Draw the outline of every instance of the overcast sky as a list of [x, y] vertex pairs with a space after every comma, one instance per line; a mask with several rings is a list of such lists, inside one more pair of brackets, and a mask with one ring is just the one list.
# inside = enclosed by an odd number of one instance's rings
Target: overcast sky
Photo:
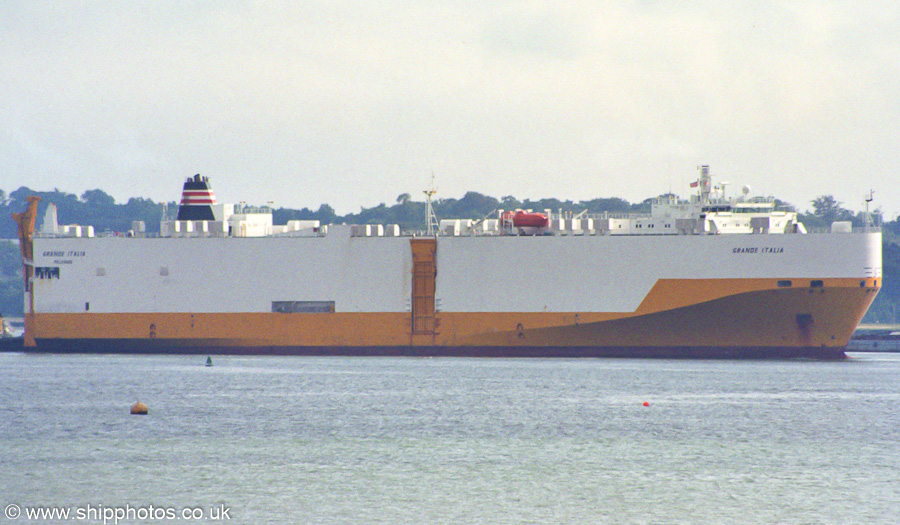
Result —
[[471, 189], [494, 197], [587, 199], [617, 196], [633, 202], [671, 190], [685, 197], [701, 163], [735, 192], [748, 183], [756, 194], [777, 196], [805, 210], [817, 195], [832, 194], [849, 209], [864, 209], [863, 195], [870, 189], [890, 220], [900, 211], [900, 7], [896, 1], [586, 1], [582, 2], [438, 0], [198, 2], [6, 1], [0, 2], [0, 187], [8, 192], [22, 186], [75, 193], [99, 187], [122, 202], [135, 195], [160, 201], [179, 200], [183, 178], [198, 173], [209, 176], [219, 201], [315, 208], [329, 202], [340, 214], [394, 200], [403, 192], [421, 200], [434, 172], [439, 196], [458, 198]]

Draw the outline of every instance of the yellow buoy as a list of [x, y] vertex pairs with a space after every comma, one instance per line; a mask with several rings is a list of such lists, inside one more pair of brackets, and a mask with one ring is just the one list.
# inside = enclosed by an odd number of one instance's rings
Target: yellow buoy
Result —
[[139, 401], [132, 405], [130, 410], [131, 414], [140, 415], [148, 415], [148, 406], [144, 403]]

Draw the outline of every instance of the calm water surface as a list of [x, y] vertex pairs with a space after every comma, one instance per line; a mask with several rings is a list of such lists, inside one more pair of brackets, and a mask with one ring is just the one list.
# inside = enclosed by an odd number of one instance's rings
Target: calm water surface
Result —
[[[215, 357], [213, 367], [203, 366], [207, 356], [121, 356], [0, 354], [0, 507], [114, 508], [228, 509], [227, 519], [201, 521], [220, 523], [899, 523], [900, 507], [900, 354], [854, 354], [848, 362], [743, 362], [639, 360], [535, 360], [279, 357]], [[130, 416], [128, 407], [138, 399], [149, 405], [149, 416]], [[23, 514], [14, 523], [49, 523]], [[119, 520], [123, 523], [162, 523], [166, 520]]]

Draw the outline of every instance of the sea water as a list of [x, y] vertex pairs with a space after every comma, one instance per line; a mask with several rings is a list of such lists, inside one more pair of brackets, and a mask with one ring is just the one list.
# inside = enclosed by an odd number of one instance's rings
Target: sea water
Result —
[[[860, 353], [843, 362], [787, 361], [703, 361], [599, 359], [460, 359], [212, 356], [213, 367], [204, 366], [207, 356], [68, 355], [0, 354], [0, 504], [9, 523], [60, 523], [35, 511], [68, 512], [69, 520], [91, 523], [669, 523], [899, 523], [900, 519], [900, 354]], [[148, 416], [130, 415], [129, 406], [139, 400], [149, 405]]]

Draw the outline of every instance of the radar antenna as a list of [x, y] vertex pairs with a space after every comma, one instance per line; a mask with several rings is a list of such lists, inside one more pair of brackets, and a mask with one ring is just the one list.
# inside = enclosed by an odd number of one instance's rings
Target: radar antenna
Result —
[[718, 184], [718, 185], [721, 190], [721, 198], [722, 200], [727, 202], [726, 197], [726, 187], [732, 183], [723, 181]]

